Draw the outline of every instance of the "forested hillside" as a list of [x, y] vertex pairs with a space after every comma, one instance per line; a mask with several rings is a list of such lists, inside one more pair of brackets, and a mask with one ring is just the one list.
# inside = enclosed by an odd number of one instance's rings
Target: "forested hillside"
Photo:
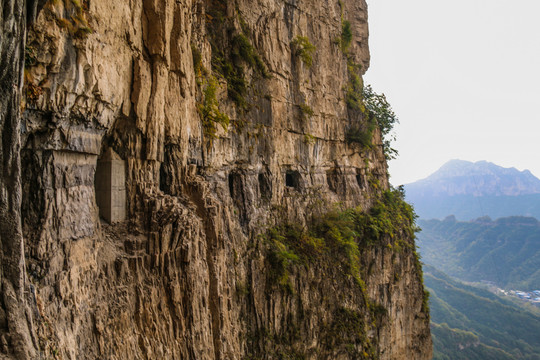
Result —
[[446, 273], [459, 279], [478, 282], [484, 280], [493, 282], [502, 288], [515, 288], [525, 290], [540, 289], [540, 224], [535, 218], [521, 217], [514, 217], [502, 218], [494, 221], [488, 218], [481, 218], [474, 221], [466, 222], [457, 221], [454, 217], [448, 217], [444, 221], [436, 220], [420, 220], [419, 225], [422, 229], [418, 236], [418, 241], [422, 256], [425, 263], [436, 267]]
[[540, 359], [540, 317], [525, 309], [507, 300], [501, 298], [485, 290], [463, 284], [450, 278], [441, 272], [430, 266], [424, 266], [425, 283], [430, 293], [430, 306], [435, 360], [449, 360], [496, 359], [500, 360], [513, 359]]

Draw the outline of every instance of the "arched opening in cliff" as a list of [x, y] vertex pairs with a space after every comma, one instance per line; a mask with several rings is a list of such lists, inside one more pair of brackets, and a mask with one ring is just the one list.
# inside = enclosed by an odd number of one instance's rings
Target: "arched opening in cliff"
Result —
[[124, 221], [126, 218], [126, 199], [125, 176], [125, 161], [121, 159], [119, 155], [114, 152], [111, 148], [107, 148], [98, 159], [96, 169], [94, 182], [95, 188], [96, 200], [99, 210], [99, 216], [111, 224]]
[[300, 190], [301, 186], [301, 176], [299, 172], [295, 170], [288, 170], [286, 173], [285, 179], [285, 183], [287, 187], [293, 188], [297, 190]]
[[356, 172], [356, 180], [359, 187], [362, 191], [365, 188], [364, 177], [362, 174], [362, 170], [361, 169], [357, 169]]

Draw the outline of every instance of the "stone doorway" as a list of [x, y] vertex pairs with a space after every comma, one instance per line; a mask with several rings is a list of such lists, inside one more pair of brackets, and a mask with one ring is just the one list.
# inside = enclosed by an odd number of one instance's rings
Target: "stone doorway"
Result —
[[95, 179], [96, 201], [99, 208], [99, 213], [102, 218], [111, 224], [124, 221], [126, 218], [126, 199], [125, 176], [125, 161], [121, 159], [119, 155], [115, 153], [112, 149], [108, 148], [101, 156], [98, 160], [96, 170]]

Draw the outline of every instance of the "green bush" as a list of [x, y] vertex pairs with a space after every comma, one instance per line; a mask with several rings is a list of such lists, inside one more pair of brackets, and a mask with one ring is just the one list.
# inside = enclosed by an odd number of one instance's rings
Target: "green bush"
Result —
[[269, 232], [269, 247], [268, 260], [271, 266], [270, 279], [271, 277], [272, 282], [276, 283], [283, 289], [290, 293], [293, 293], [293, 289], [289, 279], [289, 267], [299, 261], [299, 257], [285, 244], [286, 238], [276, 229], [271, 229]]
[[201, 76], [202, 62], [202, 56], [201, 51], [197, 48], [195, 44], [191, 43], [191, 47], [193, 63], [194, 69], [196, 76]]
[[309, 105], [305, 104], [301, 104], [297, 106], [300, 108], [300, 109], [302, 116], [303, 119], [309, 118], [313, 116], [314, 115], [314, 111], [313, 110]]
[[248, 87], [248, 83], [245, 77], [245, 73], [243, 63], [254, 69], [265, 78], [269, 78], [270, 75], [264, 63], [248, 39], [245, 34], [237, 34], [231, 41], [231, 49], [230, 58], [214, 45], [212, 49], [212, 68], [218, 73], [224, 77], [227, 82], [227, 90], [229, 98], [233, 101], [241, 112], [248, 111], [250, 106], [246, 98]]
[[[329, 256], [334, 261], [339, 260], [361, 288], [365, 290], [365, 285], [360, 276], [360, 246], [376, 246], [391, 242], [400, 244], [399, 249], [403, 246], [410, 247], [408, 243], [403, 242], [404, 238], [413, 239], [417, 229], [415, 225], [416, 216], [411, 206], [405, 202], [402, 188], [383, 191], [369, 211], [365, 212], [359, 207], [346, 210], [334, 210], [314, 220], [309, 228], [305, 229], [293, 224], [286, 224], [270, 230], [268, 236], [273, 242], [271, 248], [279, 250], [274, 257], [279, 269], [287, 269], [292, 263], [301, 262], [309, 263]], [[282, 280], [283, 271], [279, 271]]]
[[[276, 287], [290, 294], [294, 293], [290, 275], [300, 268], [306, 269], [313, 264], [323, 276], [344, 276], [350, 279], [352, 284], [356, 283], [355, 291], [363, 296], [362, 310], [350, 309], [342, 306], [329, 313], [328, 320], [320, 325], [321, 344], [326, 348], [335, 350], [341, 354], [344, 350], [359, 359], [375, 359], [376, 348], [367, 335], [368, 328], [378, 328], [388, 320], [388, 310], [382, 305], [369, 300], [366, 285], [362, 278], [370, 273], [362, 258], [362, 254], [388, 248], [388, 244], [401, 243], [411, 256], [412, 240], [416, 228], [414, 224], [415, 216], [411, 207], [403, 201], [403, 189], [391, 189], [380, 193], [369, 211], [364, 211], [359, 207], [344, 210], [336, 207], [333, 211], [314, 219], [306, 226], [295, 224], [286, 224], [269, 229], [264, 237], [267, 251], [266, 259], [269, 271], [267, 288], [270, 292]], [[298, 276], [295, 281], [300, 281], [303, 277]]]
[[346, 97], [346, 102], [349, 109], [358, 111], [365, 112], [365, 109], [363, 101], [363, 92], [364, 84], [360, 74], [360, 70], [361, 66], [359, 64], [355, 64], [350, 58], [347, 62], [347, 68], [349, 79], [347, 86]]
[[364, 100], [364, 105], [367, 112], [376, 122], [381, 132], [383, 143], [383, 149], [387, 159], [391, 159], [397, 157], [397, 151], [391, 147], [391, 142], [395, 140], [395, 136], [389, 136], [395, 124], [399, 122], [397, 117], [393, 111], [384, 94], [379, 94], [375, 93], [370, 85], [368, 85], [363, 88], [362, 96]]
[[344, 348], [350, 356], [355, 359], [376, 359], [377, 357], [375, 348], [367, 335], [367, 327], [365, 314], [361, 312], [343, 307], [340, 307], [331, 314], [331, 321], [323, 327], [321, 333], [324, 334], [321, 340], [323, 344], [329, 348], [336, 349]]
[[227, 82], [227, 90], [229, 98], [236, 104], [239, 110], [246, 111], [249, 109], [249, 105], [246, 99], [248, 85], [245, 77], [243, 68], [239, 65], [235, 65], [230, 61], [226, 59], [222, 53], [217, 50], [213, 50], [212, 67], [220, 74], [224, 77]]
[[227, 130], [230, 120], [228, 116], [220, 111], [218, 102], [216, 96], [217, 87], [218, 83], [214, 77], [210, 77], [203, 92], [203, 102], [197, 106], [202, 120], [204, 133], [206, 139], [209, 140], [210, 145], [217, 136], [218, 125], [221, 125], [224, 130]]
[[296, 37], [291, 44], [293, 48], [295, 55], [300, 57], [302, 61], [307, 67], [311, 67], [313, 63], [313, 55], [317, 48], [309, 41], [308, 37], [300, 36], [296, 36]]
[[345, 101], [349, 110], [359, 112], [363, 114], [364, 123], [352, 125], [346, 135], [347, 142], [352, 143], [356, 143], [368, 148], [372, 146], [372, 139], [375, 126], [378, 126], [381, 132], [384, 154], [387, 159], [394, 159], [397, 155], [397, 150], [391, 147], [391, 143], [396, 137], [390, 134], [394, 126], [398, 121], [397, 117], [393, 111], [384, 94], [378, 94], [374, 92], [370, 85], [364, 86], [360, 71], [362, 65], [354, 63], [353, 59], [348, 54], [348, 49], [352, 41], [352, 28], [349, 21], [342, 20], [341, 48], [347, 58], [347, 68], [349, 79], [346, 89]]
[[358, 144], [363, 148], [371, 148], [372, 144], [373, 131], [375, 130], [375, 124], [373, 121], [369, 121], [367, 126], [361, 127], [360, 125], [352, 126], [349, 128], [345, 135], [346, 141], [349, 143], [354, 143]]
[[304, 134], [304, 137], [303, 142], [306, 144], [311, 145], [315, 143], [316, 141], [316, 137], [311, 134], [307, 133], [308, 134]]
[[247, 63], [251, 67], [256, 70], [262, 75], [266, 78], [269, 77], [266, 66], [257, 52], [251, 44], [248, 38], [243, 34], [239, 34], [234, 36], [232, 40], [232, 52], [233, 60], [237, 61], [241, 59]]
[[393, 111], [384, 94], [379, 94], [375, 93], [370, 85], [360, 88], [363, 85], [360, 77], [355, 73], [350, 72], [350, 81], [347, 89], [346, 100], [349, 109], [360, 111], [363, 115], [364, 123], [352, 125], [346, 134], [346, 140], [350, 143], [357, 143], [364, 147], [368, 148], [372, 146], [372, 139], [375, 128], [378, 127], [381, 133], [384, 154], [387, 159], [392, 159], [396, 157], [398, 153], [396, 149], [392, 148], [391, 143], [396, 139], [392, 132], [394, 125], [399, 122], [397, 117]]
[[342, 22], [341, 47], [343, 52], [347, 52], [347, 51], [351, 44], [353, 35], [352, 34], [352, 30], [351, 23], [346, 20]]

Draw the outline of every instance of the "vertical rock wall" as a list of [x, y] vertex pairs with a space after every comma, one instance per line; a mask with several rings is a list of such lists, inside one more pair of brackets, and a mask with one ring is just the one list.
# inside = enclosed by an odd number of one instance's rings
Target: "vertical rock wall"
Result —
[[[242, 1], [61, 0], [47, 2], [28, 35], [22, 68], [22, 35], [18, 35], [19, 58], [5, 60], [25, 79], [22, 122], [20, 131], [22, 168], [16, 160], [10, 168], [22, 174], [20, 184], [2, 180], [15, 201], [22, 195], [21, 213], [10, 208], [3, 213], [22, 224], [25, 246], [19, 229], [16, 245], [19, 256], [14, 276], [2, 266], [2, 280], [8, 279], [18, 294], [18, 318], [24, 317], [24, 276], [34, 291], [27, 317], [35, 322], [35, 351], [45, 357], [71, 359], [289, 359], [298, 358], [321, 359], [428, 359], [431, 355], [428, 315], [422, 305], [423, 287], [412, 249], [397, 252], [385, 244], [362, 246], [360, 274], [367, 287], [361, 288], [333, 256], [321, 255], [312, 263], [291, 266], [286, 287], [275, 284], [267, 230], [284, 223], [307, 227], [316, 218], [338, 206], [368, 210], [388, 186], [386, 164], [378, 131], [373, 134], [373, 147], [363, 147], [346, 142], [346, 134], [352, 124], [364, 122], [362, 113], [347, 107], [346, 90], [351, 80], [351, 65], [361, 74], [369, 67], [367, 7], [364, 1]], [[111, 225], [101, 220], [95, 197], [97, 160], [113, 151], [126, 163], [126, 221]], [[311, 68], [303, 60], [294, 42], [304, 36], [316, 47]], [[34, 352], [16, 354], [17, 338], [5, 337], [4, 353], [30, 359]], [[344, 22], [351, 23], [352, 42], [346, 50], [341, 40]], [[17, 132], [5, 124], [2, 138], [18, 139]], [[2, 107], [3, 124], [18, 119]], [[11, 251], [2, 233], [3, 259]], [[403, 231], [401, 240], [413, 246], [413, 239]], [[15, 158], [19, 155], [18, 142], [9, 149]], [[2, 86], [18, 104], [18, 93]], [[2, 83], [19, 83], [2, 75]], [[8, 317], [2, 325], [8, 328], [12, 323]]]
[[0, 352], [20, 358], [35, 357], [37, 345], [33, 327], [31, 306], [35, 304], [35, 288], [28, 282], [25, 270], [24, 250], [25, 250], [21, 221], [21, 170], [20, 153], [21, 149], [20, 130], [22, 77], [24, 62], [25, 37], [27, 25], [34, 21], [37, 13], [43, 5], [41, 1], [28, 1], [10, 0], [0, 2], [0, 131], [2, 135], [0, 142], [0, 292]]

